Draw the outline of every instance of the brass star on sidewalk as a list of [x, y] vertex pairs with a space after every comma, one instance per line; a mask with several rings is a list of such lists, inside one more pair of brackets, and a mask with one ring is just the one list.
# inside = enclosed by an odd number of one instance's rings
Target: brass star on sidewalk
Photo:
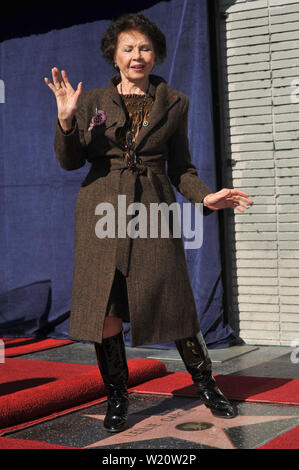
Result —
[[[216, 448], [225, 449], [235, 449], [235, 447], [227, 435], [224, 429], [240, 426], [244, 426], [252, 424], [263, 423], [286, 419], [295, 418], [298, 416], [238, 416], [230, 420], [214, 417], [209, 409], [202, 404], [189, 409], [178, 409], [162, 415], [156, 415], [140, 420], [140, 415], [130, 415], [128, 425], [130, 428], [84, 447], [85, 449], [110, 445], [163, 438], [176, 438]], [[106, 415], [85, 415], [85, 416], [103, 421]]]

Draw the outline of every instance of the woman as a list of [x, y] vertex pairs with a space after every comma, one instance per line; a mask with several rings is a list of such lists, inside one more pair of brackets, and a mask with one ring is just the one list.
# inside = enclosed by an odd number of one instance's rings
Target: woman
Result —
[[[125, 210], [134, 202], [141, 202], [148, 210], [151, 203], [172, 203], [176, 201], [170, 182], [192, 203], [203, 203], [205, 215], [222, 208], [234, 208], [242, 212], [252, 203], [245, 192], [226, 188], [214, 193], [199, 179], [195, 166], [191, 162], [187, 137], [188, 97], [170, 87], [163, 78], [151, 74], [154, 64], [162, 62], [166, 55], [166, 42], [163, 33], [143, 15], [129, 14], [121, 17], [110, 26], [102, 39], [103, 57], [113, 64], [119, 75], [112, 78], [107, 88], [98, 88], [82, 92], [82, 81], [73, 89], [64, 70], [60, 72], [56, 67], [52, 69], [53, 84], [47, 77], [45, 82], [55, 94], [58, 111], [54, 147], [59, 164], [66, 170], [75, 170], [90, 162], [91, 167], [78, 193], [75, 210], [74, 266], [70, 330], [72, 338], [94, 341], [99, 367], [108, 393], [108, 408], [104, 423], [105, 430], [115, 433], [124, 429], [128, 410], [128, 395], [127, 391], [128, 371], [121, 321], [131, 321], [131, 346], [160, 343], [174, 340], [185, 365], [197, 387], [199, 396], [216, 416], [231, 418], [235, 416], [234, 408], [217, 387], [211, 371], [211, 362], [200, 329], [181, 238], [170, 237], [131, 237], [126, 231], [127, 218], [122, 216], [119, 196], [125, 197]], [[118, 210], [113, 224], [111, 214], [105, 222], [115, 230], [112, 236], [99, 236], [97, 230], [102, 212], [101, 203], [108, 203]]]

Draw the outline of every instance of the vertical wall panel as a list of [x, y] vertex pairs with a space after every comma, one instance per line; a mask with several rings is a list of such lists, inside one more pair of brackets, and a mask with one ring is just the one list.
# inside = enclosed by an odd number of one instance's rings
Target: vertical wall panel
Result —
[[289, 345], [299, 337], [299, 131], [299, 2], [294, 0], [219, 0], [221, 17], [220, 40], [221, 83], [224, 95], [224, 180], [226, 186], [243, 189], [251, 195], [255, 203], [249, 211], [243, 214], [236, 212], [225, 215], [229, 240], [228, 253], [231, 259], [228, 273], [232, 279], [230, 322], [245, 342], [252, 344], [264, 344]]

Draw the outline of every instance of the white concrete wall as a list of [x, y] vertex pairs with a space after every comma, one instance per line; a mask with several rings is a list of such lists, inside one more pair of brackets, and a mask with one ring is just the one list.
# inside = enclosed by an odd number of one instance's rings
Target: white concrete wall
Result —
[[255, 204], [246, 214], [232, 213], [227, 217], [232, 263], [233, 292], [230, 324], [239, 328], [240, 337], [249, 344], [290, 345], [294, 339], [299, 341], [299, 0], [219, 0], [220, 11], [228, 15], [221, 19], [220, 48], [225, 121], [224, 126], [225, 139], [224, 158], [234, 160], [236, 164], [231, 167], [224, 164], [226, 186], [243, 189], [252, 196]]

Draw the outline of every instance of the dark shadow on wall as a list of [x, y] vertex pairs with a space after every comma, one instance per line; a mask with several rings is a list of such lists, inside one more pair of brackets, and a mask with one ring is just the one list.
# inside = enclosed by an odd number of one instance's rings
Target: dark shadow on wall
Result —
[[[227, 49], [224, 39], [226, 36], [226, 20], [227, 16], [226, 9], [237, 2], [236, 0], [226, 1], [225, 8], [221, 6], [219, 0], [209, 0], [208, 4], [209, 8], [210, 39], [211, 41], [211, 67], [214, 117], [216, 166], [217, 172], [217, 187], [219, 190], [224, 187], [233, 188], [232, 169], [236, 162], [232, 159], [231, 148], [231, 140], [227, 127], [225, 123], [229, 122], [229, 110], [226, 97], [228, 93], [227, 62]], [[234, 300], [238, 294], [237, 277], [235, 276], [236, 270], [236, 252], [235, 221], [233, 209], [219, 211], [220, 247], [221, 251], [222, 273], [222, 277], [224, 296], [223, 302], [224, 308], [224, 319], [233, 329], [238, 337], [240, 332], [240, 317], [238, 304], [234, 304]]]
[[[32, 1], [22, 2], [17, 5], [13, 2], [6, 2], [0, 15], [0, 42], [9, 39], [26, 36], [34, 34], [42, 34], [50, 31], [54, 29], [61, 29], [75, 25], [106, 19], [111, 20], [115, 19], [122, 14], [140, 11], [151, 7], [161, 0], [129, 0], [122, 2], [111, 0], [107, 2], [86, 0], [84, 2], [76, 0], [74, 1], [50, 2], [43, 2], [39, 4]], [[163, 0], [169, 2], [172, 0]]]

